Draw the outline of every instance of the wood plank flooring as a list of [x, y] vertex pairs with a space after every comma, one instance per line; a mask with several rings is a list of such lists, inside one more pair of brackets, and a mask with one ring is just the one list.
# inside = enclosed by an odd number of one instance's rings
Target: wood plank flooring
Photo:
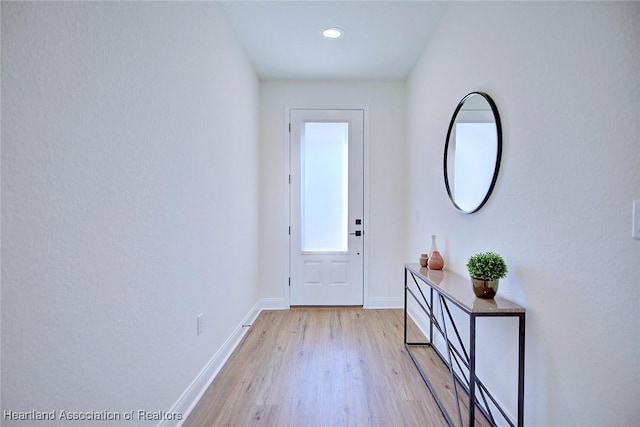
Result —
[[[184, 427], [229, 426], [331, 426], [447, 426], [444, 419], [403, 345], [403, 310], [365, 310], [361, 308], [293, 308], [289, 310], [262, 312], [240, 344], [184, 423]], [[448, 371], [434, 366], [436, 382], [451, 396]], [[421, 357], [428, 369], [437, 356], [418, 348], [415, 352]], [[420, 332], [412, 325], [411, 340]], [[479, 425], [487, 425], [486, 420], [481, 419]]]

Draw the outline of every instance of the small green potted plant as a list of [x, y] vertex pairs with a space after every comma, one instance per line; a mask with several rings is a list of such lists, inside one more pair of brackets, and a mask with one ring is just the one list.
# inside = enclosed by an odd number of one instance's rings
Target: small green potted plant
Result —
[[471, 277], [474, 292], [477, 297], [487, 299], [494, 298], [497, 292], [499, 280], [507, 275], [508, 269], [506, 264], [502, 257], [498, 254], [493, 252], [485, 252], [476, 254], [470, 257], [466, 265], [468, 271]]

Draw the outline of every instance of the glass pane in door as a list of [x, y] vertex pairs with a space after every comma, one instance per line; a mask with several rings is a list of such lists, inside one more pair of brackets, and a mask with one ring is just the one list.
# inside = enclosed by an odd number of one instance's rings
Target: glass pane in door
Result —
[[302, 130], [301, 147], [301, 248], [303, 252], [347, 252], [348, 246], [348, 123], [306, 122]]

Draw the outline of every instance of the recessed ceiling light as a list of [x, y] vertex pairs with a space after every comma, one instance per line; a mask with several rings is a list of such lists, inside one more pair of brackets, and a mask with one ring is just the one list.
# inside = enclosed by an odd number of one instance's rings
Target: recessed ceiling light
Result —
[[336, 39], [341, 37], [343, 33], [343, 30], [339, 28], [335, 27], [330, 27], [332, 28], [328, 28], [323, 31], [323, 36], [326, 38]]

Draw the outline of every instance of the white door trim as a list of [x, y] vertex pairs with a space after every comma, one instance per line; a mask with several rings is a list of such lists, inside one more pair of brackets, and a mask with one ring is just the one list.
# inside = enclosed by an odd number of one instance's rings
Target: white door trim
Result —
[[[340, 105], [331, 104], [325, 105], [292, 104], [285, 106], [283, 125], [284, 162], [283, 185], [285, 189], [285, 210], [287, 217], [287, 228], [290, 223], [290, 185], [289, 181], [290, 167], [289, 125], [290, 111], [296, 109], [341, 110], [363, 110], [364, 114], [363, 151], [363, 194], [364, 198], [363, 209], [363, 220], [366, 231], [363, 236], [364, 255], [363, 264], [363, 290], [364, 308], [368, 308], [370, 304], [369, 297], [369, 249], [370, 223], [369, 218], [370, 202], [369, 198], [370, 166], [369, 144], [370, 136], [369, 125], [370, 110], [369, 105], [356, 104]], [[287, 250], [284, 256], [286, 260], [283, 269], [285, 278], [289, 278], [290, 270], [290, 255], [289, 228], [283, 231], [287, 234]], [[286, 308], [290, 308], [290, 283], [286, 279], [283, 285], [284, 304]]]

